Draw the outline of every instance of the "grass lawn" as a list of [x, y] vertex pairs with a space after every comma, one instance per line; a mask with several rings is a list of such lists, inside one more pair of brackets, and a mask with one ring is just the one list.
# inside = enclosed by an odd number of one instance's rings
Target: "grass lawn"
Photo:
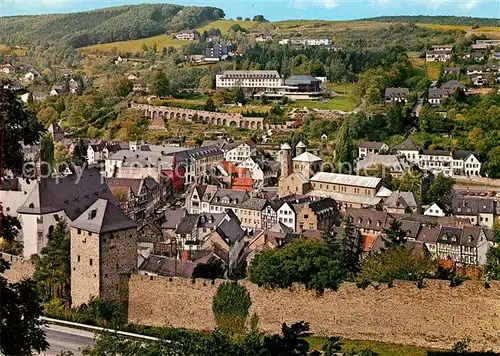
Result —
[[327, 83], [328, 90], [329, 89], [334, 91], [338, 94], [348, 96], [352, 95], [356, 85], [355, 83]]
[[420, 53], [416, 52], [408, 52], [408, 56], [412, 64], [416, 67], [426, 71], [427, 75], [429, 79], [434, 80], [438, 79], [441, 67], [444, 64], [440, 62], [426, 62], [424, 58], [419, 58]]
[[252, 21], [224, 20], [216, 20], [196, 29], [198, 32], [202, 33], [209, 30], [213, 28], [218, 28], [222, 34], [227, 34], [231, 26], [237, 24], [245, 29], [252, 29], [258, 26], [260, 23]]
[[[426, 356], [428, 350], [426, 349], [413, 346], [392, 344], [373, 341], [345, 340], [343, 340], [342, 353], [351, 349], [357, 351], [369, 348], [374, 351], [380, 356]], [[307, 339], [313, 349], [321, 350], [327, 340], [325, 338], [309, 337]]]
[[350, 111], [354, 110], [357, 106], [355, 102], [348, 96], [342, 96], [338, 96], [333, 98], [326, 101], [316, 101], [302, 100], [289, 104], [290, 107], [297, 108], [301, 108], [306, 107], [310, 109], [314, 108], [322, 110], [335, 110]]
[[173, 46], [174, 47], [179, 47], [190, 42], [173, 39], [171, 35], [159, 35], [157, 36], [142, 39], [125, 41], [121, 41], [94, 45], [79, 49], [84, 52], [88, 51], [97, 50], [105, 52], [109, 52], [116, 48], [120, 53], [127, 52], [140, 52], [144, 43], [150, 48], [155, 42], [157, 46], [157, 51], [161, 51], [165, 47]]
[[219, 110], [223, 112], [234, 113], [239, 113], [249, 111], [254, 111], [267, 112], [273, 107], [269, 105], [247, 105], [245, 106], [236, 106], [228, 108], [222, 108]]

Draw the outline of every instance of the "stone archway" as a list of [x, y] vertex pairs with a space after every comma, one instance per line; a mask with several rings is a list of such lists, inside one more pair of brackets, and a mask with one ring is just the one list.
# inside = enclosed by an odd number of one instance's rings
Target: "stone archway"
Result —
[[227, 126], [227, 121], [228, 120], [224, 119], [222, 121], [222, 126]]
[[181, 117], [182, 117], [183, 121], [184, 120], [186, 119], [186, 115], [184, 112]]
[[155, 111], [153, 111], [152, 116], [153, 119], [156, 119], [157, 117], [157, 112]]
[[237, 127], [237, 125], [236, 121], [231, 121], [229, 124], [230, 127]]
[[216, 124], [216, 120], [213, 116], [211, 119], [211, 124], [214, 125]]
[[181, 118], [181, 114], [180, 113], [176, 113], [176, 119], [180, 120]]
[[219, 118], [217, 118], [217, 124], [216, 122], [217, 126], [219, 126], [221, 125], [221, 119]]
[[263, 129], [262, 128], [261, 122], [257, 122], [257, 129], [259, 130]]
[[169, 115], [171, 120], [172, 120], [176, 117], [175, 116], [174, 112], [170, 112]]
[[245, 126], [243, 127], [248, 128], [249, 128], [249, 121], [245, 121]]
[[244, 123], [241, 119], [239, 122], [239, 127], [242, 128], [244, 127]]
[[253, 129], [255, 129], [255, 121], [252, 121], [250, 124], [250, 128]]

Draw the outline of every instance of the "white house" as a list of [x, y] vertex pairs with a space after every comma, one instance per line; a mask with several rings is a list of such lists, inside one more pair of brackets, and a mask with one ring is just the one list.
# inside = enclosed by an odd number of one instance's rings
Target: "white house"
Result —
[[444, 211], [437, 203], [433, 203], [424, 211], [424, 215], [427, 216], [443, 217], [446, 215]]
[[252, 156], [255, 156], [256, 152], [256, 144], [251, 141], [247, 141], [243, 142], [238, 142], [228, 143], [223, 145], [222, 149], [224, 152], [225, 161], [231, 162], [236, 164], [240, 163], [244, 161]]
[[399, 144], [393, 147], [393, 151], [394, 150], [400, 155], [404, 156], [409, 163], [412, 163], [418, 165], [420, 164], [420, 148], [414, 141], [410, 139], [406, 139], [406, 140]]
[[292, 203], [286, 202], [278, 209], [277, 214], [277, 220], [293, 230], [294, 231], [296, 231], [296, 220], [297, 212], [296, 212], [294, 207], [293, 207]]
[[375, 142], [363, 141], [359, 143], [358, 152], [358, 158], [361, 159], [369, 155], [379, 154], [382, 151], [388, 151], [389, 149], [388, 145], [382, 142]]

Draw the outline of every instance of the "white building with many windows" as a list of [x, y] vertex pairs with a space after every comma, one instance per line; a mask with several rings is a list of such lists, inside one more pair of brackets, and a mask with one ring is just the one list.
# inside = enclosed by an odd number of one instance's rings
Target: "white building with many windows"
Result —
[[229, 71], [224, 71], [221, 73], [216, 75], [216, 89], [229, 89], [239, 87], [249, 90], [261, 91], [278, 88], [284, 85], [284, 80], [277, 70], [231, 70]]

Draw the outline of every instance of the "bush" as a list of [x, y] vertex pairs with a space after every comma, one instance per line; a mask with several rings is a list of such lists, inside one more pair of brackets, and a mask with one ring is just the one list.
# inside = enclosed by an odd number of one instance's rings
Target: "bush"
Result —
[[249, 309], [251, 305], [251, 301], [250, 296], [246, 288], [243, 286], [231, 283], [224, 283], [218, 287], [216, 295], [214, 296], [212, 308], [218, 328], [223, 332], [233, 335], [238, 334], [243, 334], [245, 330], [245, 323], [249, 313]]

